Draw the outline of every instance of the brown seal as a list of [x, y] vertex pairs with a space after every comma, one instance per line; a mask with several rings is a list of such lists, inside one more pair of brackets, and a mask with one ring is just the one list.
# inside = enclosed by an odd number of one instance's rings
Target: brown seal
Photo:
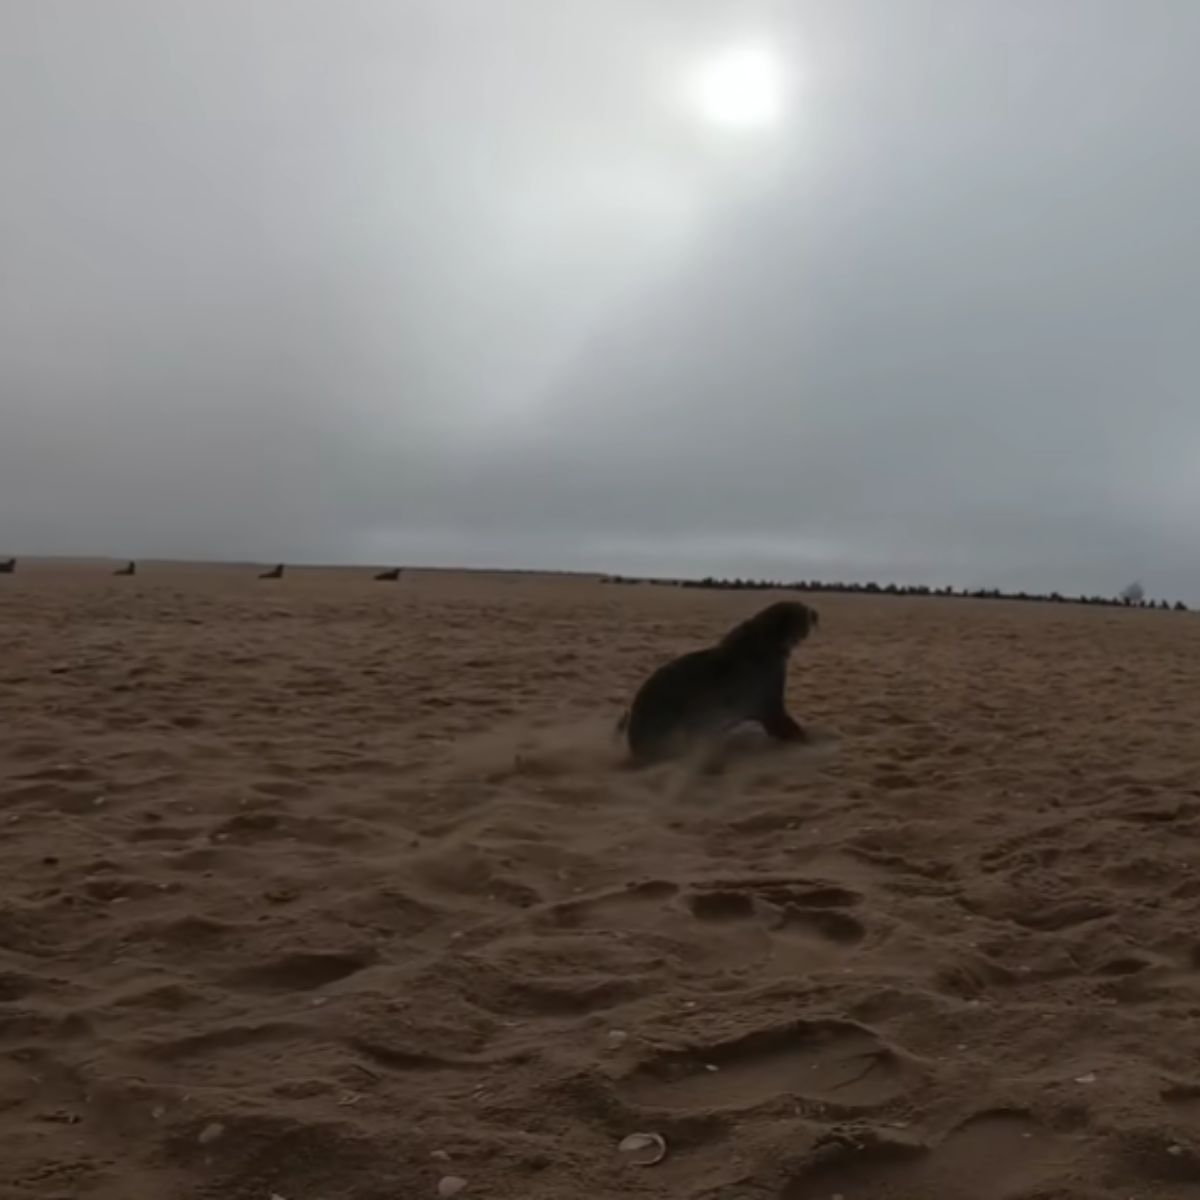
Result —
[[806, 741], [805, 730], [787, 713], [784, 697], [788, 659], [793, 649], [819, 625], [817, 611], [799, 602], [783, 601], [771, 605], [737, 626], [712, 647], [687, 653], [661, 666], [644, 682], [617, 728], [625, 734], [634, 762], [645, 763], [659, 760], [692, 742], [718, 736], [744, 721], [759, 722], [770, 737], [785, 741]]

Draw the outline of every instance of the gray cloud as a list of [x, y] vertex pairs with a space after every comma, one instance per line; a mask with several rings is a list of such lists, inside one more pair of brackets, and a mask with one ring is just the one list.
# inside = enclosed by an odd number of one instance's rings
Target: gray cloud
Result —
[[[0, 551], [480, 563], [676, 572], [867, 576], [1110, 591], [1139, 574], [1151, 591], [1200, 598], [1200, 565], [1193, 557], [1200, 408], [1190, 401], [1200, 280], [1193, 230], [1200, 184], [1192, 58], [1200, 12], [1189, 0], [1063, 0], [1053, 5], [901, 0], [793, 4], [618, 0], [404, 0], [211, 0], [187, 7], [142, 0], [16, 0], [0, 9], [0, 125], [10, 177], [0, 195], [5, 267], [0, 293]], [[748, 36], [774, 46], [794, 82], [781, 123], [741, 134], [704, 125], [681, 99], [680, 79], [706, 55]]]

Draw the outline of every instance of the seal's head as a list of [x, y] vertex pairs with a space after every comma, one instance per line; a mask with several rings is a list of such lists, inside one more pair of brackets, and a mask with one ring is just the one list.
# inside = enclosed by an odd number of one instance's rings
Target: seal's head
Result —
[[819, 619], [815, 609], [797, 601], [781, 601], [766, 607], [753, 617], [734, 628], [718, 645], [723, 652], [752, 657], [768, 657], [785, 656], [818, 627]]

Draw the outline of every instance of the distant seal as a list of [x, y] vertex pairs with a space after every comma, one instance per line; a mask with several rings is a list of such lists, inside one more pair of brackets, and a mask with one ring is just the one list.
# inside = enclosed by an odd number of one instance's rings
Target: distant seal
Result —
[[770, 737], [784, 741], [805, 741], [808, 735], [786, 710], [784, 696], [788, 660], [792, 650], [818, 626], [818, 612], [803, 603], [786, 601], [773, 604], [731, 630], [714, 646], [685, 654], [659, 667], [642, 685], [617, 727], [625, 735], [635, 763], [659, 761], [688, 743], [720, 735], [743, 721], [759, 722]]
[[388, 570], [382, 571], [373, 576], [375, 581], [398, 581], [401, 575], [401, 567]]
[[284, 564], [280, 563], [274, 568], [259, 575], [258, 579], [279, 579], [283, 577], [284, 573]]
[[122, 577], [132, 576], [136, 575], [136, 562], [131, 560], [127, 565], [114, 571], [114, 575]]
[[4, 561], [0, 561], [0, 574], [11, 574], [15, 572], [17, 560], [15, 557]]

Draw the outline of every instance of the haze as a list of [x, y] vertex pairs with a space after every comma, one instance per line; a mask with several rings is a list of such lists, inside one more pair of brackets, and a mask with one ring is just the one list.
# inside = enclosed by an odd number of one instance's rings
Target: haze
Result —
[[1193, 0], [857, 0], [780, 4], [660, 0], [5, 0], [0, 7], [0, 122], [6, 178], [0, 192], [0, 553], [579, 568], [637, 573], [830, 577], [1111, 592], [1139, 577], [1153, 595], [1200, 599], [1200, 409], [1197, 386], [1200, 8]]

